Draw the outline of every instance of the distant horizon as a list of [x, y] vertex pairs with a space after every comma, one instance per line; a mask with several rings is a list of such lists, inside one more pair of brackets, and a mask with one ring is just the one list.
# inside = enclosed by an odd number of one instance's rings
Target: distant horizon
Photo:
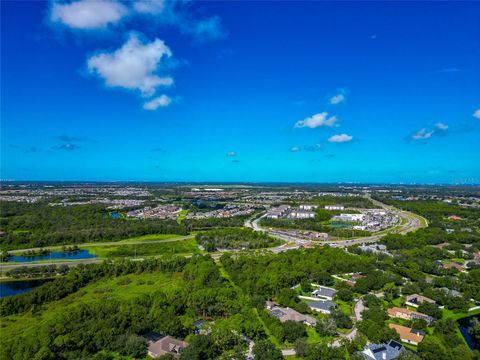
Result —
[[178, 184], [191, 185], [249, 185], [272, 186], [292, 186], [296, 185], [301, 186], [349, 186], [405, 186], [458, 187], [479, 187], [480, 183], [431, 183], [399, 182], [385, 183], [387, 182], [313, 182], [286, 182], [264, 181], [260, 182], [250, 181], [252, 182], [244, 181], [175, 181], [139, 180], [22, 180], [0, 179], [0, 183], [25, 183], [40, 184], [44, 183], [73, 184], [129, 184], [133, 183], [142, 184], [157, 184], [174, 185]]

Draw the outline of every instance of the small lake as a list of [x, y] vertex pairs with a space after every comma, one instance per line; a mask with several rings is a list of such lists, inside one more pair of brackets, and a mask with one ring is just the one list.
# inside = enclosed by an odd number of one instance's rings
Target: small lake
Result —
[[31, 280], [9, 281], [4, 281], [0, 282], [0, 299], [7, 296], [11, 296], [28, 292], [41, 285], [52, 280], [50, 279], [38, 279], [36, 280]]
[[76, 250], [78, 251], [66, 252], [52, 252], [44, 254], [39, 255], [27, 256], [23, 256], [19, 255], [11, 256], [8, 261], [11, 262], [29, 262], [45, 260], [73, 260], [88, 259], [97, 257], [96, 255], [90, 254], [88, 250]]
[[477, 316], [473, 316], [466, 318], [461, 319], [457, 321], [459, 325], [459, 329], [467, 343], [471, 350], [472, 349], [480, 349], [480, 343], [476, 342], [475, 341], [471, 336], [468, 330], [468, 329], [470, 325], [470, 320], [476, 317], [479, 321], [480, 319], [480, 315], [475, 315]]

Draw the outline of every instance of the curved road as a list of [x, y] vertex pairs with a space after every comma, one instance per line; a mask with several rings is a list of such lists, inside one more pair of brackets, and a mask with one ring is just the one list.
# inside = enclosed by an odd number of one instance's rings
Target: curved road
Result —
[[[261, 228], [258, 223], [266, 214], [263, 215], [255, 219], [248, 219], [243, 226], [251, 228], [255, 231], [260, 231], [265, 232], [272, 236], [293, 244], [288, 245], [284, 245], [271, 249], [275, 253], [297, 248], [305, 244], [317, 244], [320, 242], [315, 242], [288, 234], [280, 230], [273, 230]], [[374, 204], [386, 210], [393, 212], [402, 219], [404, 220], [404, 223], [394, 227], [392, 232], [400, 234], [405, 234], [423, 227], [427, 224], [427, 221], [418, 215], [398, 209], [392, 206], [384, 204], [367, 196], [368, 199]], [[377, 234], [365, 237], [356, 238], [351, 240], [342, 240], [324, 241], [320, 243], [325, 244], [335, 247], [358, 245], [377, 242], [390, 231], [387, 229]]]

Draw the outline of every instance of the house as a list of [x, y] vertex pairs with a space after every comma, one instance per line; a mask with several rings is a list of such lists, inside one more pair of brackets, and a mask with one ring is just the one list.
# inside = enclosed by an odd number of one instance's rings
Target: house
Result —
[[456, 290], [447, 288], [448, 287], [443, 287], [439, 289], [439, 290], [443, 291], [445, 294], [453, 297], [461, 297], [462, 295], [461, 293]]
[[302, 210], [312, 210], [317, 208], [319, 206], [315, 205], [307, 204], [303, 204], [299, 206], [299, 209]]
[[310, 211], [299, 210], [295, 211], [292, 211], [288, 216], [289, 218], [300, 219], [311, 219], [315, 218], [316, 214], [317, 213]]
[[355, 273], [348, 279], [346, 283], [352, 286], [356, 284], [357, 280], [362, 278], [366, 276], [360, 273]]
[[[312, 292], [313, 297], [314, 296], [323, 298], [329, 300], [333, 300], [333, 298], [336, 292], [337, 292], [335, 289], [327, 287], [322, 286], [318, 286], [318, 288]], [[312, 284], [312, 286], [315, 286], [315, 284]]]
[[326, 205], [325, 208], [327, 210], [344, 210], [344, 206], [342, 205]]
[[188, 343], [174, 338], [169, 336], [165, 336], [157, 341], [148, 343], [148, 347], [147, 351], [149, 356], [155, 359], [167, 354], [175, 356], [179, 356], [182, 350], [188, 346]]
[[330, 301], [326, 300], [319, 300], [317, 301], [305, 303], [311, 310], [327, 314], [331, 314], [331, 309], [336, 307], [336, 304]]
[[346, 214], [342, 213], [342, 214], [333, 217], [333, 220], [348, 222], [360, 222], [364, 219], [365, 215], [363, 214]]
[[317, 320], [310, 316], [301, 314], [295, 310], [288, 307], [284, 308], [282, 307], [274, 306], [270, 308], [270, 315], [275, 317], [279, 319], [283, 323], [287, 321], [293, 321], [303, 323], [310, 326], [316, 326]]
[[390, 317], [396, 318], [400, 318], [408, 320], [421, 319], [425, 320], [426, 321], [428, 325], [432, 325], [433, 319], [431, 316], [405, 308], [394, 307], [389, 309], [388, 308], [387, 312]]
[[465, 271], [465, 269], [463, 265], [457, 262], [444, 262], [446, 263], [442, 263], [442, 265], [441, 265], [443, 269], [455, 269], [461, 272]]
[[271, 301], [266, 301], [265, 306], [268, 310], [270, 310], [274, 308], [277, 304], [275, 302]]
[[435, 244], [437, 245], [432, 245], [432, 247], [434, 247], [438, 249], [443, 249], [447, 246], [451, 244], [447, 242], [443, 242], [445, 243]]
[[433, 304], [437, 303], [435, 301], [427, 297], [420, 295], [416, 294], [412, 294], [407, 296], [405, 304], [413, 307], [418, 308], [420, 304], [424, 303], [424, 302]]
[[448, 217], [449, 220], [453, 220], [455, 221], [462, 220], [462, 218], [458, 216], [454, 215], [452, 215]]
[[410, 344], [414, 345], [418, 345], [424, 338], [425, 334], [423, 331], [415, 330], [414, 329], [396, 324], [390, 323], [388, 327], [394, 330], [399, 334], [401, 341]]
[[358, 353], [366, 360], [391, 360], [395, 359], [404, 351], [406, 351], [403, 345], [394, 340], [390, 340], [387, 344], [370, 344], [365, 346], [363, 350]]

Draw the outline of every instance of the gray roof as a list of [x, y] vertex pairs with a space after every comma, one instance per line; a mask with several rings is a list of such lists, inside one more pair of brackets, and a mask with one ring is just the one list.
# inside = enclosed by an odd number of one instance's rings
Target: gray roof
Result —
[[313, 292], [311, 293], [316, 296], [333, 297], [337, 290], [329, 288], [321, 286], [320, 286]]
[[318, 300], [320, 301], [308, 302], [307, 305], [308, 306], [312, 308], [315, 308], [323, 310], [330, 310], [330, 308], [335, 307], [336, 307], [335, 303], [332, 302], [327, 300]]
[[288, 321], [290, 320], [298, 322], [306, 322], [310, 324], [315, 325], [317, 321], [316, 320], [316, 319], [310, 316], [302, 314], [298, 312], [297, 311], [287, 307], [288, 308], [285, 308], [277, 307], [270, 311], [270, 315], [276, 317], [282, 322]]
[[358, 353], [365, 359], [370, 360], [392, 360], [397, 358], [404, 349], [403, 345], [398, 342], [394, 340], [390, 340], [388, 344], [372, 344], [365, 346], [364, 350]]

